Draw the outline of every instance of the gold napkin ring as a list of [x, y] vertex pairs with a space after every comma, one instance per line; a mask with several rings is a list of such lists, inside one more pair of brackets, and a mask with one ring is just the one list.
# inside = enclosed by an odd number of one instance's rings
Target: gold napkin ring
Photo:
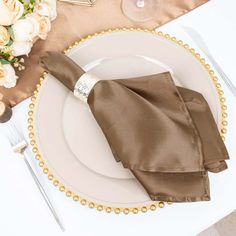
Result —
[[94, 75], [92, 74], [86, 73], [82, 75], [76, 83], [74, 89], [74, 95], [81, 100], [86, 103], [87, 103], [87, 99], [89, 95], [90, 92], [94, 86], [100, 79]]

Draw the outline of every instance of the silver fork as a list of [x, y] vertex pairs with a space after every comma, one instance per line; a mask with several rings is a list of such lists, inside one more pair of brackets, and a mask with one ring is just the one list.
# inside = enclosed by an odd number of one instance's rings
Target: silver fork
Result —
[[20, 133], [13, 122], [11, 120], [4, 124], [4, 133], [7, 137], [14, 152], [19, 154], [22, 156], [25, 163], [37, 186], [45, 201], [56, 221], [60, 227], [62, 231], [66, 231], [65, 230], [55, 210], [51, 201], [43, 187], [37, 177], [29, 162], [26, 157], [25, 152], [28, 145], [28, 144], [24, 138]]
[[202, 36], [194, 29], [190, 27], [184, 26], [183, 27], [183, 28], [187, 34], [188, 34], [201, 50], [202, 50], [216, 70], [226, 85], [235, 97], [236, 97], [236, 88], [235, 86], [225, 73], [221, 67], [217, 62], [212, 55], [205, 42]]

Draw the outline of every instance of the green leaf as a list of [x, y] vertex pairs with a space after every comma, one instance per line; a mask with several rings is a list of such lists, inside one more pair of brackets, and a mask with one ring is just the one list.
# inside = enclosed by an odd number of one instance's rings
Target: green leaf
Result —
[[10, 39], [7, 45], [9, 47], [13, 44], [13, 40]]
[[4, 59], [0, 59], [0, 63], [4, 65], [5, 64], [10, 64], [10, 62]]
[[12, 27], [10, 27], [12, 26], [8, 27], [8, 31], [12, 40], [14, 41], [15, 39], [14, 33]]
[[11, 62], [10, 61], [11, 64], [17, 62], [19, 60], [17, 58], [13, 58]]
[[25, 19], [26, 18], [25, 15], [23, 15], [18, 19]]
[[9, 53], [1, 52], [0, 51], [0, 56], [5, 59], [8, 60], [10, 56], [10, 54]]

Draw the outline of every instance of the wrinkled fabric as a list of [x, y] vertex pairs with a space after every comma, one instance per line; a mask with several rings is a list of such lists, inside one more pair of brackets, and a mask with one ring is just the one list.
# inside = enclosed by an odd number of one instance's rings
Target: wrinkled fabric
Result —
[[24, 56], [25, 62], [24, 64], [26, 69], [23, 71], [17, 71], [17, 75], [19, 76], [16, 87], [9, 89], [0, 86], [0, 93], [3, 93], [6, 98], [12, 106], [13, 106], [32, 95], [43, 71], [38, 64], [39, 57], [46, 51], [50, 50], [59, 51], [63, 50], [78, 40], [91, 34], [105, 30], [124, 27], [129, 28], [143, 28], [152, 30], [182, 15], [183, 15], [209, 1], [207, 0], [165, 0], [161, 2], [161, 9], [156, 14], [153, 20], [147, 22], [141, 23], [134, 22], [125, 17], [120, 6], [122, 0], [100, 0], [95, 2], [93, 7], [80, 6], [57, 1], [57, 18], [52, 23], [52, 28], [46, 40], [39, 40], [35, 43], [29, 56], [30, 57]]
[[[208, 171], [216, 173], [224, 170], [228, 167], [225, 161], [229, 158], [226, 148], [221, 138], [209, 107], [203, 96], [195, 91], [176, 86], [173, 81], [169, 72], [145, 76], [137, 78], [112, 80], [101, 80], [96, 83], [89, 94], [87, 102], [97, 122], [101, 128], [108, 142], [116, 161], [120, 161], [124, 167], [130, 169], [131, 171], [147, 192], [152, 200], [179, 202], [201, 201], [210, 200]], [[48, 52], [41, 59], [42, 66], [72, 91], [77, 80], [85, 72], [69, 58], [56, 52]]]

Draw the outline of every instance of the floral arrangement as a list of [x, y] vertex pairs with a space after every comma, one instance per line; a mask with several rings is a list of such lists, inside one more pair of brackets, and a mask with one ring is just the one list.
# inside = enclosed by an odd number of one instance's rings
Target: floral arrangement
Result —
[[28, 55], [35, 41], [39, 38], [45, 40], [51, 28], [51, 21], [55, 19], [57, 14], [56, 9], [56, 0], [0, 0], [0, 86], [10, 88], [15, 86], [18, 78], [16, 74], [16, 70], [20, 71], [25, 69], [23, 55]]

